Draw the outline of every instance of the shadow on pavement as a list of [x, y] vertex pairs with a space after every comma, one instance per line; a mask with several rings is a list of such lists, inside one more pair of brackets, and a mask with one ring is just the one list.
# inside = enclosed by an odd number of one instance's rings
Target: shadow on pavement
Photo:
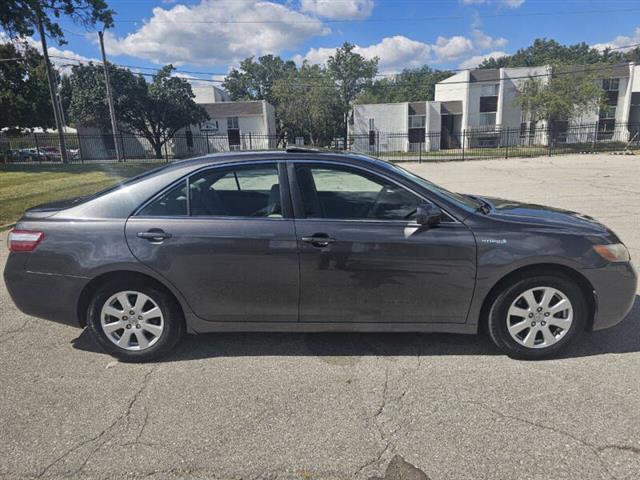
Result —
[[[502, 355], [501, 351], [493, 344], [486, 334], [470, 335], [431, 333], [427, 334], [415, 333], [212, 333], [214, 334], [189, 335], [180, 343], [175, 352], [158, 362], [169, 362], [218, 357], [269, 356], [332, 356], [393, 356], [400, 355], [431, 356], [454, 355]], [[562, 358], [582, 357], [612, 353], [616, 354], [636, 352], [640, 351], [640, 296], [637, 295], [632, 310], [625, 320], [613, 328], [597, 332], [585, 332], [576, 345], [565, 352]], [[73, 341], [74, 348], [94, 352], [102, 352], [101, 348], [95, 343], [86, 329]]]

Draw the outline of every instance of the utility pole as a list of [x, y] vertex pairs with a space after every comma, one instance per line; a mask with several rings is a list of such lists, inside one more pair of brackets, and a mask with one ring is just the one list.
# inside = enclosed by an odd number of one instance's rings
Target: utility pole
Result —
[[56, 126], [58, 133], [61, 157], [62, 163], [67, 163], [67, 155], [64, 132], [64, 126], [61, 118], [61, 114], [57, 97], [57, 90], [50, 62], [44, 29], [41, 16], [41, 12], [38, 8], [36, 11], [37, 20], [37, 24], [43, 52], [47, 74], [50, 94]]
[[120, 150], [120, 145], [118, 139], [118, 132], [115, 111], [111, 89], [107, 63], [104, 45], [103, 34], [103, 30], [98, 32], [101, 50], [104, 71], [106, 88], [108, 103], [110, 114], [112, 130], [117, 160], [118, 162], [122, 162], [122, 154]]

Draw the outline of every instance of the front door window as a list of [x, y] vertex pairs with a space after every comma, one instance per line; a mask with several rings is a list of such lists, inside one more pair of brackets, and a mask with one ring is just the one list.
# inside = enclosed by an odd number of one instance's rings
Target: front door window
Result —
[[418, 205], [422, 202], [419, 197], [394, 183], [374, 175], [363, 173], [344, 167], [298, 165], [296, 169], [298, 181], [301, 188], [302, 201], [305, 218], [322, 218], [340, 220], [366, 219], [371, 220], [411, 220], [415, 218]]

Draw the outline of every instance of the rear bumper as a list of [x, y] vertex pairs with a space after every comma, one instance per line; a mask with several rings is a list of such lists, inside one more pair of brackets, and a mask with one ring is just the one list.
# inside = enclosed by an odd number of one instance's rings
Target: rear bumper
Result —
[[596, 309], [593, 326], [593, 330], [601, 330], [614, 326], [623, 320], [631, 310], [636, 300], [637, 285], [638, 279], [636, 271], [631, 263], [612, 263], [602, 268], [581, 270], [581, 272], [591, 283], [595, 290], [596, 302]]
[[15, 305], [25, 314], [76, 327], [81, 327], [78, 317], [77, 307], [80, 294], [89, 280], [88, 278], [29, 272], [24, 269], [24, 260], [20, 254], [10, 254], [4, 272], [5, 285]]

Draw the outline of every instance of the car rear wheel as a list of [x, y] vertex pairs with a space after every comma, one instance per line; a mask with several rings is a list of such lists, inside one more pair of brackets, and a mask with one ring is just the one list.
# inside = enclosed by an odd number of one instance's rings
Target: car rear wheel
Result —
[[514, 358], [532, 360], [552, 357], [558, 354], [575, 341], [585, 328], [588, 311], [586, 299], [579, 285], [567, 277], [556, 275], [540, 275], [518, 280], [505, 287], [495, 299], [489, 312], [488, 329], [493, 342], [507, 354]]
[[184, 322], [181, 310], [172, 296], [163, 290], [142, 281], [121, 282], [107, 282], [97, 290], [89, 306], [88, 317], [88, 327], [93, 337], [107, 352], [123, 361], [132, 362], [143, 362], [155, 359], [166, 354], [173, 349], [184, 333]]

